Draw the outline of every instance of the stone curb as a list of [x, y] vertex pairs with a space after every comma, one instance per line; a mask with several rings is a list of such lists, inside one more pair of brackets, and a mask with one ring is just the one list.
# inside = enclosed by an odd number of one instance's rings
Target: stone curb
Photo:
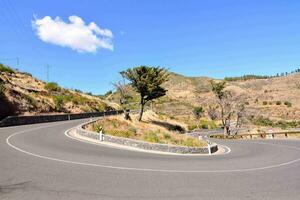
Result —
[[210, 143], [208, 140], [208, 146], [206, 147], [189, 147], [172, 145], [155, 143], [151, 143], [133, 139], [118, 137], [99, 133], [86, 130], [83, 127], [87, 125], [96, 121], [98, 119], [96, 119], [89, 122], [84, 123], [76, 127], [76, 133], [82, 136], [101, 141], [103, 141], [116, 144], [145, 150], [156, 151], [185, 154], [210, 154], [214, 153], [219, 150], [218, 149], [218, 145], [215, 143]]

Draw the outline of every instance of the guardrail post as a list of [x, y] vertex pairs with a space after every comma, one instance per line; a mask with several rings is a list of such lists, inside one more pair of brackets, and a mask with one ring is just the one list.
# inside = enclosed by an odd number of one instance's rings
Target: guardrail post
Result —
[[99, 140], [102, 141], [103, 141], [103, 134], [102, 129], [99, 133]]
[[68, 120], [72, 120], [70, 118], [70, 114], [68, 114]]
[[207, 146], [208, 150], [208, 154], [211, 155], [211, 150], [210, 141], [208, 140], [206, 140], [208, 147]]

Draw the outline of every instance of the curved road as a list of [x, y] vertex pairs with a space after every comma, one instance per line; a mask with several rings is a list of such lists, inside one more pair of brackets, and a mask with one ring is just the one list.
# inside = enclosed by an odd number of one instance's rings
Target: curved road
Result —
[[85, 120], [70, 121], [20, 126], [16, 127], [0, 128], [0, 199], [50, 199], [68, 199], [73, 200], [80, 199], [240, 199], [265, 199], [291, 199], [296, 200], [300, 199], [300, 140], [270, 140], [216, 141], [231, 148], [231, 152], [224, 155], [202, 156], [191, 156], [163, 155], [117, 149], [99, 145], [95, 145], [75, 140], [64, 135], [66, 130], [77, 125]]

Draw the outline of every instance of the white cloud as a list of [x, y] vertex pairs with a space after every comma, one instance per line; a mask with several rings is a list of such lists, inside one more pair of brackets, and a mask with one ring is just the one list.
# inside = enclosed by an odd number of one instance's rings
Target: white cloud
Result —
[[112, 41], [113, 35], [110, 29], [101, 29], [93, 22], [86, 24], [80, 17], [76, 16], [69, 16], [69, 22], [65, 22], [58, 17], [52, 19], [50, 16], [46, 16], [43, 18], [35, 18], [32, 23], [37, 35], [42, 41], [70, 48], [79, 52], [90, 52], [95, 53], [98, 49], [102, 48], [106, 49], [113, 50], [113, 46]]

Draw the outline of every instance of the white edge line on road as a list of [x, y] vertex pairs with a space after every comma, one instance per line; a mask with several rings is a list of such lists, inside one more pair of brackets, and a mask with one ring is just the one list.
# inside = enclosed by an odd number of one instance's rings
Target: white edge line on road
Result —
[[[115, 166], [105, 165], [90, 163], [72, 161], [55, 158], [41, 155], [29, 152], [19, 148], [10, 143], [10, 139], [15, 136], [20, 134], [34, 130], [36, 130], [53, 126], [59, 125], [60, 124], [55, 124], [53, 125], [49, 125], [35, 128], [16, 132], [7, 137], [6, 142], [9, 146], [16, 150], [29, 155], [40, 158], [59, 162], [78, 165], [89, 166], [120, 170], [139, 171], [157, 172], [176, 173], [224, 173], [241, 172], [245, 172], [263, 170], [280, 167], [292, 164], [297, 162], [300, 161], [300, 158], [291, 161], [278, 164], [269, 166], [253, 168], [238, 169], [220, 170], [192, 170], [188, 171], [182, 170], [162, 169], [140, 168], [125, 167]], [[293, 147], [295, 148], [292, 149], [295, 149], [300, 150], [300, 148]], [[288, 146], [282, 145], [279, 146], [283, 146], [287, 147]], [[272, 144], [273, 145], [277, 146], [278, 145]]]

